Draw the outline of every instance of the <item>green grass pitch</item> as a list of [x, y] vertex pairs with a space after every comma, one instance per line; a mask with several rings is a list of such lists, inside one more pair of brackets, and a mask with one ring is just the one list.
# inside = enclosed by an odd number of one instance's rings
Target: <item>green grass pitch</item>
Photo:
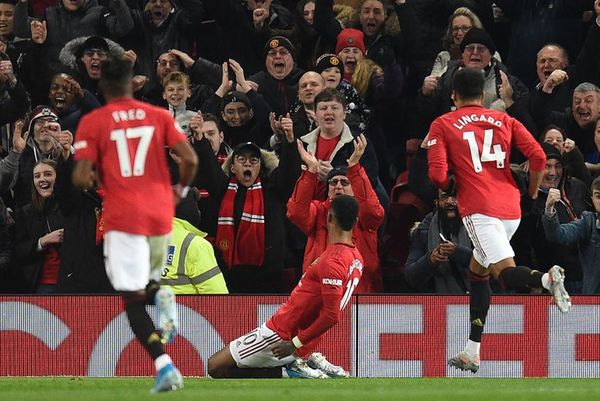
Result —
[[404, 400], [449, 401], [453, 400], [494, 401], [552, 401], [587, 401], [600, 400], [600, 385], [597, 379], [484, 379], [442, 378], [424, 379], [420, 378], [384, 379], [355, 379], [307, 380], [296, 379], [246, 380], [215, 380], [203, 378], [185, 378], [185, 389], [172, 393], [148, 394], [153, 382], [151, 378], [60, 378], [0, 378], [0, 401], [123, 401], [179, 400], [183, 401], [222, 400], [265, 401], [278, 400], [328, 401], [347, 400], [386, 400], [395, 401]]

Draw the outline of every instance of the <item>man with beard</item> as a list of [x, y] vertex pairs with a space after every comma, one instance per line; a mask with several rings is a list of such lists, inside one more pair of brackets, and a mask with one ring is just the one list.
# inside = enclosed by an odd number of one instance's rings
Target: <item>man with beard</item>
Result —
[[282, 145], [281, 160], [274, 153], [261, 150], [254, 142], [244, 142], [237, 145], [230, 156], [220, 165], [208, 140], [203, 138], [193, 144], [199, 159], [199, 173], [194, 185], [207, 190], [220, 206], [218, 214], [215, 245], [220, 251], [229, 269], [225, 273], [229, 293], [274, 293], [281, 292], [285, 252], [285, 205], [292, 192], [294, 184], [300, 174], [300, 162], [294, 141], [292, 120], [284, 117], [281, 122], [286, 138]]
[[268, 40], [264, 50], [266, 71], [257, 72], [248, 79], [258, 85], [258, 91], [263, 97], [272, 110], [277, 116], [284, 115], [289, 111], [292, 104], [296, 99], [298, 94], [298, 83], [303, 71], [295, 66], [294, 53], [294, 47], [288, 39], [280, 36], [275, 36]]
[[365, 136], [361, 134], [354, 141], [354, 151], [348, 160], [348, 166], [335, 168], [327, 174], [327, 197], [326, 201], [312, 200], [319, 183], [317, 174], [320, 164], [316, 157], [305, 150], [300, 141], [298, 143], [298, 150], [303, 161], [308, 166], [296, 184], [293, 195], [288, 202], [287, 218], [295, 225], [308, 237], [302, 265], [302, 273], [306, 272], [314, 261], [322, 254], [327, 246], [327, 216], [333, 199], [341, 195], [346, 195], [354, 197], [360, 205], [357, 224], [354, 226], [353, 237], [357, 248], [363, 257], [365, 262], [362, 277], [356, 291], [358, 293], [372, 293], [383, 292], [383, 285], [379, 263], [377, 231], [383, 222], [384, 216], [384, 211], [372, 187], [363, 167], [359, 163], [367, 144]]
[[444, 191], [438, 189], [438, 196], [435, 202], [436, 210], [428, 214], [412, 233], [410, 239], [410, 249], [404, 272], [405, 279], [411, 287], [420, 292], [447, 294], [467, 294], [470, 288], [468, 275], [469, 269], [469, 264], [472, 254], [472, 245], [465, 228], [460, 219], [456, 198]]

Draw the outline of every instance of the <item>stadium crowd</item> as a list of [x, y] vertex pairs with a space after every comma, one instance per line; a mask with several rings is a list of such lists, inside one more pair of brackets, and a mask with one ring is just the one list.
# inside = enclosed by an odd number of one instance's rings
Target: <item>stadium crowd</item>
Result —
[[[327, 246], [327, 215], [332, 199], [341, 194], [353, 196], [361, 207], [353, 238], [366, 263], [357, 293], [402, 292], [461, 294], [469, 292], [468, 268], [473, 247], [459, 216], [455, 194], [438, 190], [428, 179], [426, 134], [433, 119], [456, 108], [451, 97], [453, 76], [462, 67], [481, 68], [485, 78], [484, 107], [505, 112], [520, 121], [542, 145], [547, 158], [539, 196], [534, 201], [527, 195], [528, 163], [516, 150], [510, 154], [513, 177], [521, 192], [522, 221], [512, 240], [516, 262], [546, 272], [554, 263], [564, 267], [569, 294], [600, 293], [600, 138], [600, 0], [127, 0], [0, 0], [0, 293], [112, 293], [105, 271], [103, 252], [102, 187], [80, 191], [72, 185], [74, 142], [80, 117], [106, 103], [97, 86], [108, 54], [133, 60], [135, 97], [169, 110], [188, 137], [200, 160], [192, 191], [178, 206], [162, 281], [179, 293], [287, 293]], [[175, 154], [165, 149], [173, 163], [172, 182], [178, 182]], [[578, 231], [561, 232], [559, 224], [572, 223]], [[494, 293], [506, 291], [497, 283], [492, 283]], [[135, 119], [136, 115], [119, 115], [120, 119]]]

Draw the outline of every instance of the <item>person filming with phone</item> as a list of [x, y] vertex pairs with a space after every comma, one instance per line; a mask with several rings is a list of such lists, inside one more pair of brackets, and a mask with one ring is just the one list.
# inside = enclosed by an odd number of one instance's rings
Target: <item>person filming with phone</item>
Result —
[[472, 245], [458, 212], [458, 205], [454, 194], [438, 190], [438, 196], [435, 202], [436, 209], [426, 216], [411, 233], [410, 242], [410, 248], [404, 272], [405, 278], [410, 287], [419, 292], [441, 293], [448, 294], [466, 294], [469, 290], [469, 281], [468, 277], [469, 263], [472, 253]]

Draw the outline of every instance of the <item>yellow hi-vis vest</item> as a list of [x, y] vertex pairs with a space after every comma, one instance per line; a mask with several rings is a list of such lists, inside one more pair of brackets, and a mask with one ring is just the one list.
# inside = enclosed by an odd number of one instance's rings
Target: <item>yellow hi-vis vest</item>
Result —
[[185, 220], [173, 218], [171, 239], [169, 244], [167, 258], [162, 274], [161, 285], [170, 286], [176, 294], [228, 294], [228, 290], [222, 273], [216, 261], [212, 245], [202, 237], [207, 235], [196, 228]]

